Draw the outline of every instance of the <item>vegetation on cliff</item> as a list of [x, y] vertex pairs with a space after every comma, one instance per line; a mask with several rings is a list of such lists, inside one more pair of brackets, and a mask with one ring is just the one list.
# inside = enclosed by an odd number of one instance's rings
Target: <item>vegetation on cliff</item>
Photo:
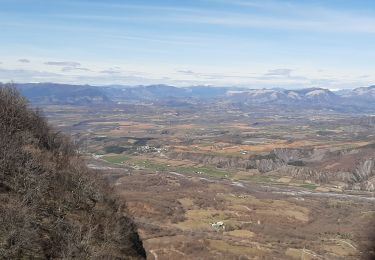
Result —
[[110, 188], [92, 171], [87, 168], [67, 137], [51, 128], [39, 111], [30, 108], [26, 99], [10, 86], [0, 86], [0, 259], [17, 259], [22, 258], [69, 259], [73, 258], [86, 259], [140, 259], [145, 258], [145, 252], [133, 222], [129, 217], [123, 204], [114, 197]]

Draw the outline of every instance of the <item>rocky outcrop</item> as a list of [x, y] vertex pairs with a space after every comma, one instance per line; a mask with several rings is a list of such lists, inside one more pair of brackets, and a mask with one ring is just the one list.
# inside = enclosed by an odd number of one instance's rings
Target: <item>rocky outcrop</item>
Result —
[[360, 182], [368, 180], [370, 177], [375, 175], [375, 160], [373, 159], [368, 159], [359, 163], [353, 173], [354, 181], [356, 182]]
[[[234, 156], [226, 156], [212, 155], [193, 152], [174, 152], [167, 154], [171, 158], [182, 160], [190, 160], [199, 163], [226, 169], [256, 169], [262, 174], [267, 174], [279, 176], [287, 176], [297, 180], [310, 181], [321, 184], [327, 184], [333, 182], [345, 183], [342, 188], [360, 190], [373, 191], [375, 184], [375, 160], [371, 158], [372, 150], [363, 151], [357, 149], [353, 149], [331, 152], [324, 149], [304, 149], [300, 148], [294, 149], [286, 148], [275, 149], [268, 154], [264, 155], [250, 156], [249, 158], [245, 158]], [[346, 168], [337, 162], [341, 159], [345, 164], [346, 156], [354, 156], [359, 161], [355, 167]], [[339, 164], [337, 169], [330, 169], [322, 166], [322, 162], [327, 162], [326, 165], [333, 164]]]
[[355, 169], [353, 173], [353, 175], [350, 181], [351, 187], [352, 189], [357, 190], [375, 191], [375, 159], [368, 159], [359, 163]]
[[278, 149], [274, 149], [273, 152], [276, 156], [278, 158], [284, 161], [285, 162], [301, 160], [303, 158], [307, 156], [307, 154], [309, 154], [312, 152], [301, 149], [292, 149], [284, 148], [280, 148]]
[[277, 169], [287, 164], [272, 154], [264, 156], [256, 156], [248, 158], [244, 158], [233, 156], [221, 156], [190, 152], [170, 152], [167, 157], [180, 160], [188, 160], [203, 164], [210, 165], [220, 168], [233, 169], [258, 169], [261, 173], [272, 171]]
[[255, 168], [259, 170], [259, 172], [263, 173], [273, 171], [278, 169], [281, 167], [285, 166], [285, 162], [275, 159], [259, 159], [261, 160], [256, 160], [254, 161], [250, 160], [251, 163], [255, 163]]

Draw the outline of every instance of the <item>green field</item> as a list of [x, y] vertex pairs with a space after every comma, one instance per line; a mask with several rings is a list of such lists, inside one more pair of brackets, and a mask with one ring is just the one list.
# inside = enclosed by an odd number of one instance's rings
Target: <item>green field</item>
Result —
[[303, 184], [299, 186], [305, 188], [307, 189], [314, 190], [319, 186], [315, 184], [306, 183], [308, 184]]
[[119, 164], [123, 163], [124, 161], [128, 161], [129, 159], [129, 157], [124, 155], [110, 155], [108, 156], [103, 156], [102, 159], [110, 163]]

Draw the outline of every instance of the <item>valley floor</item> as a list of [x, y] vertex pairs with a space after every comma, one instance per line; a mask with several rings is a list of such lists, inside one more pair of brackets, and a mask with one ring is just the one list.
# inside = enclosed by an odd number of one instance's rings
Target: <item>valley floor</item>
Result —
[[129, 210], [136, 220], [149, 259], [371, 259], [375, 257], [375, 146], [374, 142], [375, 126], [375, 117], [363, 114], [349, 114], [323, 110], [283, 111], [268, 107], [249, 107], [237, 108], [220, 102], [214, 106], [202, 104], [191, 106], [170, 107], [164, 104], [144, 104], [89, 107], [81, 106], [48, 106], [44, 108], [47, 115], [58, 129], [71, 133], [89, 167], [102, 172], [114, 186], [118, 194], [127, 202]]
[[[140, 170], [125, 169], [114, 170], [112, 174], [107, 171], [103, 172], [114, 184], [118, 193], [126, 199], [129, 209], [139, 226], [140, 234], [147, 252], [149, 259], [313, 259], [364, 259], [374, 257], [374, 248], [375, 199], [371, 193], [353, 195], [342, 193], [317, 192], [302, 188], [279, 185], [254, 183], [250, 181], [240, 181], [193, 174], [181, 174], [177, 172], [152, 172]], [[223, 228], [211, 224], [223, 223]]]

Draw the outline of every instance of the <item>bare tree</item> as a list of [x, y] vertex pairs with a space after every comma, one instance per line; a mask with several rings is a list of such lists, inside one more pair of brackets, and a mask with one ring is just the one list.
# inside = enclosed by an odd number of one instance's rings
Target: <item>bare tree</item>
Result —
[[26, 99], [22, 97], [12, 85], [0, 86], [0, 259], [41, 258], [52, 259], [56, 258], [63, 259], [77, 258], [82, 259], [96, 258], [117, 259], [140, 259], [145, 258], [145, 252], [133, 222], [127, 215], [126, 207], [114, 198], [108, 185], [93, 172], [88, 169], [76, 153], [76, 149], [67, 137], [51, 128], [42, 115], [41, 111], [30, 108]]

